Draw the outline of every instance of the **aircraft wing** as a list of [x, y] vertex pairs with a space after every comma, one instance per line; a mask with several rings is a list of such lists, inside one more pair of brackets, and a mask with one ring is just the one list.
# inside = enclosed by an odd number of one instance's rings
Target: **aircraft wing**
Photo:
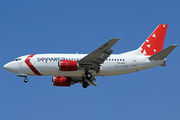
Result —
[[83, 58], [79, 61], [79, 63], [80, 65], [85, 67], [85, 71], [89, 71], [87, 70], [92, 69], [96, 71], [96, 73], [99, 73], [100, 69], [99, 65], [100, 67], [100, 63], [101, 64], [108, 58], [113, 51], [114, 50], [110, 49], [120, 38], [113, 38], [111, 39], [103, 45], [94, 51]]
[[114, 50], [109, 49], [121, 38], [113, 38], [111, 39], [103, 45], [94, 51], [83, 58], [78, 62], [81, 64], [102, 64], [109, 56], [113, 51]]

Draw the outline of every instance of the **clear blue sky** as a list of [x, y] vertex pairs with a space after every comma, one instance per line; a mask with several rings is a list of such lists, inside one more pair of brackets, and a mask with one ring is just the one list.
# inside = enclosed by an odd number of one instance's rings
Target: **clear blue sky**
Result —
[[10, 0], [6, 1], [0, 1], [0, 48], [1, 58], [0, 63], [1, 67], [0, 94], [0, 119], [3, 120], [21, 119], [28, 120], [70, 119], [83, 120], [101, 119], [107, 120], [111, 119], [124, 120], [180, 120], [180, 77], [179, 46], [167, 57], [167, 67], [160, 67], [160, 66], [130, 74], [106, 77], [97, 77], [97, 83], [101, 85], [98, 87], [91, 86], [84, 90], [79, 83], [68, 88], [64, 87], [56, 87], [52, 86], [51, 81], [52, 76], [42, 76], [44, 77], [29, 76], [29, 81], [26, 85], [23, 81], [24, 78], [18, 77], [15, 74], [5, 70], [2, 66], [8, 62], [19, 56], [30, 54], [45, 53], [89, 53], [96, 49], [111, 38], [116, 37], [122, 38], [118, 43], [113, 46], [114, 53], [123, 53], [138, 48], [155, 28], [159, 24], [165, 23], [169, 25], [168, 28], [164, 48], [174, 44], [180, 44], [179, 38], [180, 28], [180, 7], [180, 1], [168, 0], [152, 0], [148, 1], [140, 0], [128, 0], [124, 1], [116, 0], [97, 0], [83, 1], [68, 0], [64, 1], [46, 0]]

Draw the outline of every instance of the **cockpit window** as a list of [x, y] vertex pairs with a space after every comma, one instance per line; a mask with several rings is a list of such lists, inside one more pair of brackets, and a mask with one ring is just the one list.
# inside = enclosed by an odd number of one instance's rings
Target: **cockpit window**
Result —
[[20, 61], [21, 59], [22, 58], [18, 58], [14, 59], [14, 61]]

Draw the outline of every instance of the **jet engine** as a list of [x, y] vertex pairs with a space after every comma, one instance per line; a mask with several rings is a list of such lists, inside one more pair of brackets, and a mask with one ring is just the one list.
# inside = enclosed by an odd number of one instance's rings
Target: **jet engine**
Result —
[[63, 76], [54, 76], [52, 79], [52, 84], [55, 86], [71, 86], [71, 78], [61, 77]]
[[58, 63], [59, 70], [62, 71], [77, 71], [78, 67], [79, 69], [79, 63], [78, 65], [77, 61], [65, 60], [60, 60]]

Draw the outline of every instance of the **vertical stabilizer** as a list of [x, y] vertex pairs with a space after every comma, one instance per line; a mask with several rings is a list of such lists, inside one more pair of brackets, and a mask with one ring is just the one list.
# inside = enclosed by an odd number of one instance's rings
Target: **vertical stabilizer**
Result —
[[139, 48], [138, 51], [139, 49], [141, 53], [146, 56], [151, 56], [159, 52], [163, 49], [163, 46], [164, 42], [167, 29], [168, 25], [169, 24], [159, 24], [157, 27], [145, 41]]

